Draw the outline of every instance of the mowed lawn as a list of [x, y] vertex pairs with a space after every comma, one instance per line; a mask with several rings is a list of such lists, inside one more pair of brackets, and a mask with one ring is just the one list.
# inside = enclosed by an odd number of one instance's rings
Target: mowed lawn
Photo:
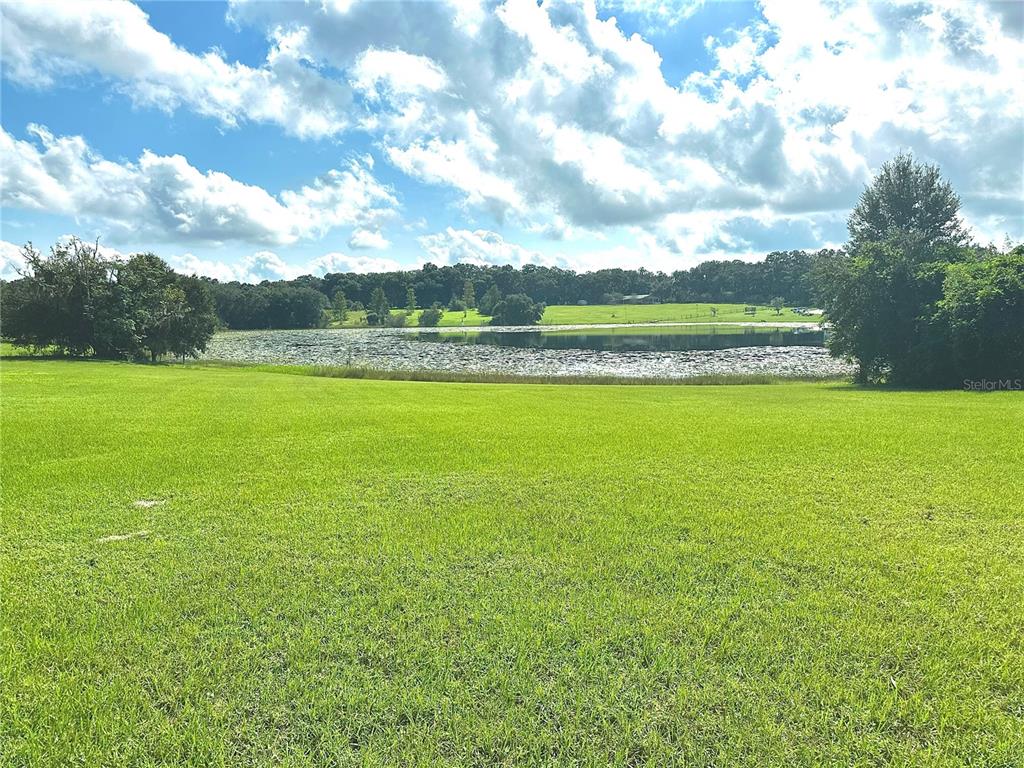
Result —
[[[783, 309], [779, 315], [770, 307], [758, 306], [755, 315], [744, 314], [745, 304], [670, 303], [647, 305], [552, 305], [547, 307], [540, 321], [541, 325], [676, 322], [764, 322], [769, 323], [792, 322], [818, 322], [822, 317], [795, 314], [790, 308]], [[491, 318], [473, 309], [464, 312], [444, 312], [438, 327], [468, 327], [488, 325]], [[343, 324], [333, 320], [330, 327], [366, 327], [365, 311], [349, 311]], [[419, 309], [406, 317], [405, 326], [416, 326], [423, 310]], [[394, 313], [403, 313], [399, 308]]]
[[[450, 312], [445, 310], [437, 327], [457, 327], [461, 326], [472, 327], [489, 324], [490, 318], [479, 314], [474, 308], [466, 311]], [[334, 320], [329, 323], [329, 327], [362, 328], [368, 328], [365, 318], [366, 312], [362, 310], [350, 310], [347, 314], [345, 321], [341, 322]], [[418, 326], [420, 316], [424, 310], [418, 309], [406, 316], [405, 326]], [[403, 309], [394, 309], [392, 314], [405, 314]]]
[[548, 325], [559, 324], [641, 323], [660, 322], [698, 322], [703, 323], [726, 322], [817, 322], [822, 317], [795, 314], [790, 308], [783, 308], [780, 314], [770, 307], [758, 306], [754, 315], [744, 314], [745, 304], [669, 303], [644, 305], [554, 305], [546, 308], [540, 323]]
[[354, 381], [225, 369], [6, 359], [1, 368], [3, 513], [0, 540], [0, 761], [6, 765], [452, 765], [1022, 765], [1024, 744], [1024, 395], [875, 391], [834, 384], [705, 387], [492, 385]]

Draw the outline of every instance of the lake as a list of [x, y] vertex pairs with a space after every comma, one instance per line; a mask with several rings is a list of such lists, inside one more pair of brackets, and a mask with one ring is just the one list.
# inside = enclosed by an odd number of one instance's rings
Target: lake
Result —
[[608, 352], [710, 351], [747, 347], [824, 346], [825, 332], [819, 328], [796, 328], [729, 326], [720, 327], [697, 324], [693, 326], [620, 326], [612, 328], [577, 328], [554, 330], [499, 330], [453, 331], [448, 329], [436, 331], [421, 331], [415, 335], [416, 340], [448, 343], [475, 344], [530, 349], [585, 350]]
[[850, 374], [850, 366], [831, 357], [823, 346], [822, 331], [816, 327], [772, 328], [740, 325], [697, 328], [661, 325], [657, 326], [574, 326], [478, 328], [434, 332], [421, 329], [329, 329], [218, 332], [211, 341], [204, 358], [253, 363], [348, 366], [400, 370], [439, 370], [460, 372], [555, 376], [616, 376], [646, 378], [672, 378], [714, 374], [759, 374], [821, 376]]

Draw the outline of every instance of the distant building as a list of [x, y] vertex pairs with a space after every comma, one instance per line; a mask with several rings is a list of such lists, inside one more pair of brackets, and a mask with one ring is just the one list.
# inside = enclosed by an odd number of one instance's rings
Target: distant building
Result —
[[627, 304], [651, 304], [656, 303], [655, 297], [651, 294], [633, 294], [631, 295], [624, 295], [622, 298], [622, 303]]

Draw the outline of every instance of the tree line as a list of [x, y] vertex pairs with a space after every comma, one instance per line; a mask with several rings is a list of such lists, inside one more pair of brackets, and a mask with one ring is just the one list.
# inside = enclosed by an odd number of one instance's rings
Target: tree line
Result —
[[[645, 270], [609, 269], [586, 272], [527, 264], [521, 267], [466, 264], [439, 266], [429, 263], [418, 269], [378, 273], [332, 273], [320, 277], [308, 275], [289, 281], [268, 281], [255, 285], [236, 282], [208, 281], [220, 320], [226, 328], [240, 329], [317, 327], [326, 308], [368, 310], [370, 324], [386, 324], [386, 308], [405, 308], [411, 291], [417, 307], [456, 311], [476, 307], [489, 316], [499, 300], [511, 300], [520, 319], [534, 312], [534, 307], [555, 304], [619, 304], [625, 296], [643, 294], [658, 302], [745, 302], [767, 304], [781, 296], [789, 306], [813, 304], [811, 277], [813, 260], [830, 256], [832, 252], [783, 251], [770, 253], [763, 261], [748, 262], [737, 260], [708, 261], [690, 269], [668, 273]], [[530, 311], [519, 312], [526, 299], [530, 299]]]

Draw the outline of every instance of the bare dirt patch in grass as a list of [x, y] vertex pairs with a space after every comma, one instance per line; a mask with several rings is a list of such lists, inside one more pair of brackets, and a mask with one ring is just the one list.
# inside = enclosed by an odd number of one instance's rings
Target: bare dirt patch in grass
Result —
[[150, 531], [146, 530], [142, 530], [123, 534], [115, 534], [98, 538], [96, 541], [100, 543], [104, 543], [127, 540], [137, 538], [144, 538], [149, 536]]

